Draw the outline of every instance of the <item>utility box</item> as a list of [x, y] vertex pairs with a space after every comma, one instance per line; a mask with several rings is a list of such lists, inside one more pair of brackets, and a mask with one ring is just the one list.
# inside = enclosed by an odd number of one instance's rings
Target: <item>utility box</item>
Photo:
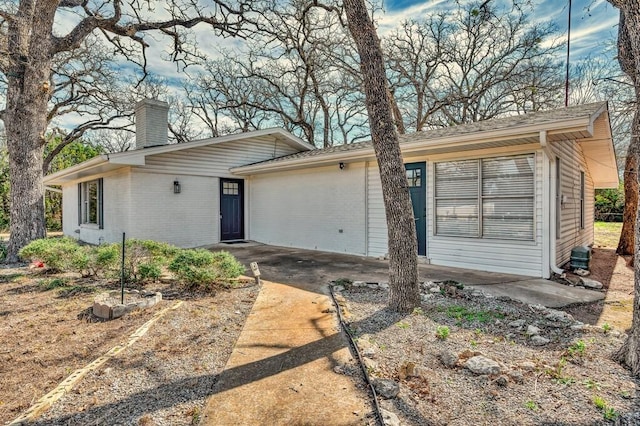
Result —
[[580, 246], [572, 249], [571, 254], [570, 262], [571, 268], [576, 269], [580, 268], [581, 269], [588, 270], [589, 266], [591, 251], [590, 247], [584, 246]]

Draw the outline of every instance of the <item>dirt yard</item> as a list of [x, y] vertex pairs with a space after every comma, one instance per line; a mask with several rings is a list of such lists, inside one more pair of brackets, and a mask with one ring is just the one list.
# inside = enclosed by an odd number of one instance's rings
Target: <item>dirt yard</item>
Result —
[[144, 424], [149, 425], [172, 424], [192, 424], [197, 419], [211, 385], [223, 368], [259, 289], [252, 285], [230, 290], [219, 290], [216, 294], [196, 296], [183, 294], [166, 284], [147, 285], [145, 289], [164, 292], [165, 300], [152, 308], [136, 311], [116, 320], [100, 321], [92, 316], [90, 308], [96, 292], [114, 288], [118, 284], [96, 283], [76, 278], [43, 275], [27, 268], [0, 269], [0, 330], [3, 342], [0, 353], [0, 423], [4, 424], [13, 420], [77, 369], [82, 368], [117, 345], [125, 343], [131, 334], [160, 311], [174, 304], [180, 299], [185, 301], [179, 308], [169, 311], [133, 346], [124, 350], [96, 371], [90, 372], [71, 393], [65, 396], [44, 414], [41, 424]]

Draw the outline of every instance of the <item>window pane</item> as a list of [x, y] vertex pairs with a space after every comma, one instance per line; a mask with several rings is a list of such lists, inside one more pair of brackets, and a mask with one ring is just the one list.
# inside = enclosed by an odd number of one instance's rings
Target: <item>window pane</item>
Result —
[[436, 197], [457, 198], [457, 197], [466, 198], [478, 196], [478, 160], [472, 160], [470, 161], [462, 161], [438, 163], [435, 164], [435, 187]]
[[495, 195], [500, 196], [523, 195], [534, 195], [534, 155], [526, 156], [486, 159], [482, 160], [482, 177], [483, 183], [482, 187], [483, 195], [488, 196]]
[[419, 169], [409, 169], [411, 170], [406, 170], [406, 174], [408, 182], [409, 187], [420, 187], [421, 185], [421, 170]]
[[458, 199], [456, 200], [436, 200], [436, 233], [439, 235], [478, 237], [478, 207], [476, 199]]
[[223, 182], [223, 195], [239, 195], [239, 184], [236, 182]]
[[521, 197], [523, 198], [497, 199], [485, 198], [483, 201], [483, 237], [492, 238], [531, 240], [534, 238], [533, 232], [534, 228], [533, 212], [534, 208], [533, 197]]
[[98, 222], [98, 186], [97, 182], [89, 182], [88, 184], [87, 199], [88, 203], [87, 207], [88, 211], [88, 223], [97, 224]]

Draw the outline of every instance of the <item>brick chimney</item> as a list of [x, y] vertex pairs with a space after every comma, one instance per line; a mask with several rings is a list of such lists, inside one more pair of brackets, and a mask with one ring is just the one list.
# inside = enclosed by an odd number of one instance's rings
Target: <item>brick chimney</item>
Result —
[[135, 109], [136, 135], [136, 149], [165, 145], [168, 143], [168, 114], [169, 106], [167, 102], [151, 99], [143, 99], [136, 104]]

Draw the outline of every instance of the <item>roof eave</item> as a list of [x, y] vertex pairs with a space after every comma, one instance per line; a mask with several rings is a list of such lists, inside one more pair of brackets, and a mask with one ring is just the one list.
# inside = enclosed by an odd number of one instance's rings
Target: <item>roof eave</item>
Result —
[[[403, 154], [426, 150], [451, 146], [475, 144], [479, 144], [489, 141], [505, 140], [526, 137], [538, 137], [541, 130], [545, 130], [550, 135], [556, 135], [568, 132], [585, 131], [592, 134], [589, 128], [595, 119], [590, 116], [554, 122], [542, 123], [481, 132], [472, 132], [465, 134], [448, 136], [412, 142], [402, 142], [401, 147]], [[346, 161], [365, 160], [374, 157], [374, 149], [369, 146], [362, 149], [351, 151], [342, 151], [324, 155], [320, 154], [317, 158], [308, 157], [242, 166], [230, 169], [231, 173], [239, 175], [247, 175], [289, 170], [313, 165], [318, 166], [329, 164], [338, 161]]]

